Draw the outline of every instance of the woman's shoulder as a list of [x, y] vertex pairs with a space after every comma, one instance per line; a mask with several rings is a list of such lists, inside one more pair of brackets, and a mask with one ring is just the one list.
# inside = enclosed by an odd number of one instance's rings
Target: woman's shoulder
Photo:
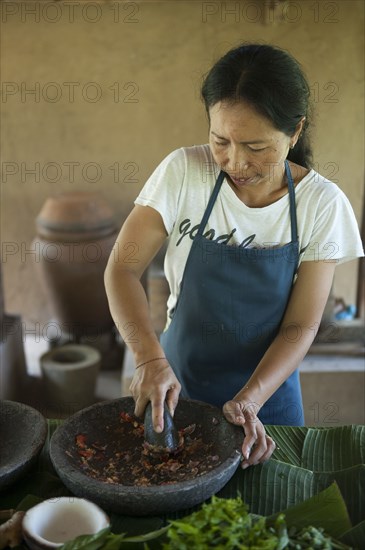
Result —
[[193, 145], [195, 146], [181, 147], [173, 150], [164, 156], [148, 178], [147, 182], [165, 181], [170, 186], [173, 182], [181, 184], [187, 179], [191, 179], [191, 176], [200, 176], [202, 172], [207, 170], [207, 168], [213, 160], [210, 151], [209, 145]]
[[346, 196], [337, 183], [331, 180], [318, 172], [313, 168], [311, 168], [300, 178], [296, 186], [296, 195], [306, 197], [311, 199], [314, 201], [320, 201], [329, 204], [332, 202], [342, 198], [346, 199]]
[[158, 168], [158, 172], [173, 174], [177, 177], [182, 185], [190, 187], [196, 187], [196, 182], [199, 181], [210, 184], [212, 180], [213, 185], [220, 170], [214, 161], [210, 148], [208, 144], [185, 146], [174, 150], [165, 157]]
[[210, 149], [209, 144], [201, 144], [199, 145], [184, 146], [174, 150], [167, 156], [173, 159], [180, 160], [184, 160], [188, 166], [207, 166], [212, 165], [213, 167], [214, 162], [212, 154]]

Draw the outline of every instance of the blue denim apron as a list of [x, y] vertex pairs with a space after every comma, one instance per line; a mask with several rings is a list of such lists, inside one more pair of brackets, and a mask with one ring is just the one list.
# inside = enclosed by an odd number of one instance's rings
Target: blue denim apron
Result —
[[[239, 247], [215, 242], [202, 236], [226, 174], [222, 170], [218, 177], [187, 259], [178, 299], [169, 327], [161, 336], [161, 342], [169, 362], [182, 386], [181, 396], [204, 401], [220, 407], [238, 393], [247, 382], [266, 351], [277, 334], [288, 303], [299, 258], [299, 253], [294, 184], [287, 160], [285, 166], [288, 184], [290, 206], [291, 242], [280, 247], [260, 249]], [[299, 374], [296, 369], [265, 404], [258, 415], [264, 424], [303, 425], [303, 410]]]

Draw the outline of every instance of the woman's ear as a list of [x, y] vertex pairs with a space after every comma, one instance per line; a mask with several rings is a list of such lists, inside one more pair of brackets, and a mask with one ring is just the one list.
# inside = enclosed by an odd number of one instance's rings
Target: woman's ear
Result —
[[303, 130], [306, 118], [307, 117], [303, 116], [296, 126], [296, 129], [291, 142], [293, 147], [294, 147], [298, 140]]

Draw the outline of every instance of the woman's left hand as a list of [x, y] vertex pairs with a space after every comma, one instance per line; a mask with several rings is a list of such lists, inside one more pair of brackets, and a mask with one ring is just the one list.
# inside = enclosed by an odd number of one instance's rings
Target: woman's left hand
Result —
[[244, 469], [251, 465], [262, 463], [269, 459], [276, 447], [275, 443], [271, 437], [266, 434], [264, 426], [257, 416], [259, 408], [256, 404], [242, 401], [230, 400], [223, 407], [223, 412], [226, 419], [234, 425], [242, 426], [245, 434], [242, 448], [243, 460], [241, 466]]

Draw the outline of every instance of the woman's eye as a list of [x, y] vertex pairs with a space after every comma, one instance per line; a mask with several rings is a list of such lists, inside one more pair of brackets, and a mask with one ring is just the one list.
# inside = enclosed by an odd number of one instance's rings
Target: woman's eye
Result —
[[266, 149], [266, 147], [260, 148], [255, 148], [248, 146], [248, 147], [251, 151], [256, 152], [262, 151]]

